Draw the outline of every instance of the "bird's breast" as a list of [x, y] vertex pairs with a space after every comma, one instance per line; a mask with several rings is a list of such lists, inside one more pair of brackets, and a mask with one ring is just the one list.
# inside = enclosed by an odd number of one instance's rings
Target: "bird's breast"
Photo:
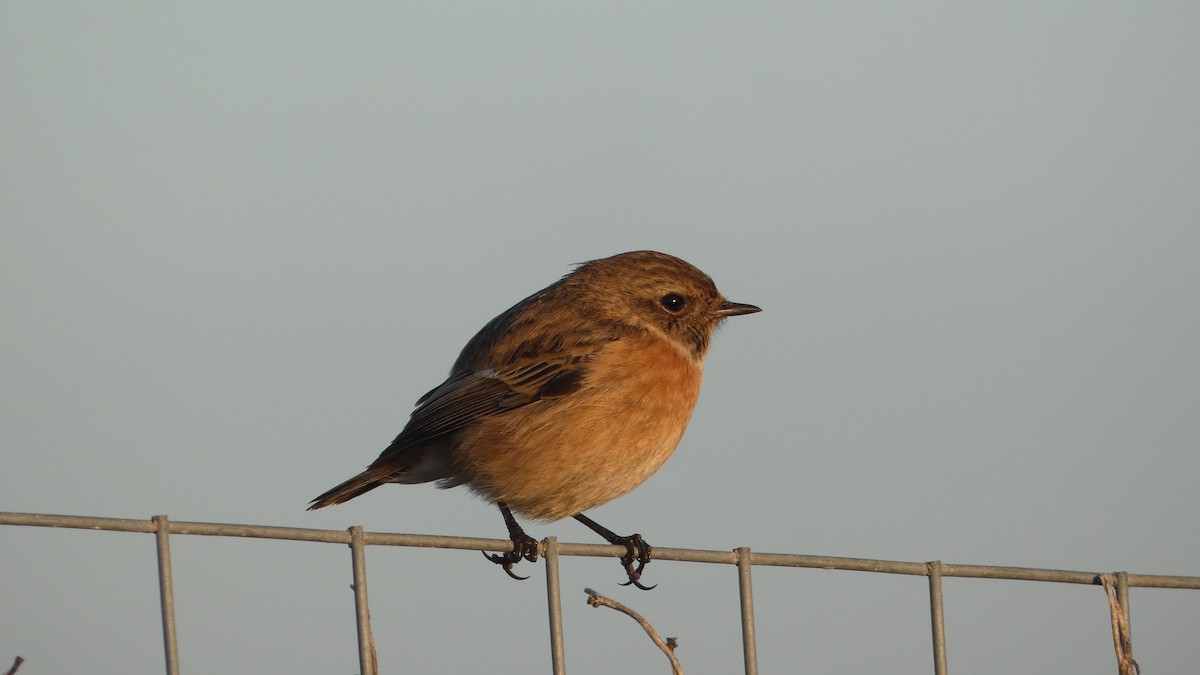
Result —
[[645, 338], [614, 341], [588, 362], [588, 372], [578, 390], [560, 398], [546, 399], [483, 421], [460, 444], [460, 465], [472, 488], [491, 499], [505, 502], [514, 510], [532, 519], [553, 520], [583, 512], [624, 494], [640, 485], [664, 463], [680, 441], [698, 397], [703, 367], [660, 338]]

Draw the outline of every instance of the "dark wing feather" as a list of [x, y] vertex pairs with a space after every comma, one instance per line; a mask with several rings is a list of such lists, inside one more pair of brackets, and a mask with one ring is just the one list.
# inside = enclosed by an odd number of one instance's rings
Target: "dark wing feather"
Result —
[[422, 397], [405, 428], [371, 466], [379, 466], [400, 455], [406, 450], [460, 430], [481, 418], [503, 413], [543, 399], [568, 395], [578, 389], [586, 372], [587, 365], [581, 358], [531, 363], [504, 368], [462, 372], [452, 376], [445, 382]]

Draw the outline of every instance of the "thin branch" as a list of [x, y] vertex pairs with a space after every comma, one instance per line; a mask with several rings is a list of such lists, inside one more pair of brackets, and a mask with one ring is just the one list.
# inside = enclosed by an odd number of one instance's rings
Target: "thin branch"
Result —
[[21, 665], [24, 661], [23, 657], [17, 656], [14, 660], [12, 667], [4, 675], [15, 675], [17, 671]]
[[1109, 601], [1114, 644], [1118, 666], [1118, 675], [1140, 675], [1140, 667], [1132, 656], [1131, 634], [1127, 615], [1118, 600], [1116, 589], [1116, 575], [1107, 574], [1099, 576]]
[[593, 607], [608, 606], [629, 616], [639, 623], [656, 645], [660, 648], [670, 661], [674, 675], [683, 675], [682, 667], [673, 652], [678, 643], [676, 638], [670, 637], [664, 641], [658, 634], [649, 622], [636, 612], [626, 606], [603, 595], [589, 588], [584, 588], [589, 597], [587, 603]]

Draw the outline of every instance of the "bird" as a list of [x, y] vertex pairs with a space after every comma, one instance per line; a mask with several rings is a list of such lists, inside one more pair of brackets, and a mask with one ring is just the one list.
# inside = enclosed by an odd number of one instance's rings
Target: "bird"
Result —
[[445, 381], [420, 398], [401, 432], [365, 470], [311, 500], [308, 511], [346, 502], [386, 483], [414, 484], [432, 482], [443, 489], [462, 485], [500, 509], [513, 546], [512, 551], [485, 556], [514, 578], [523, 579], [511, 570], [520, 560], [537, 561], [538, 541], [527, 535], [513, 514], [541, 523], [572, 517], [611, 543], [627, 549], [621, 561], [630, 585], [649, 590], [639, 581], [653, 551], [640, 534], [618, 536], [583, 513], [636, 489], [662, 466], [679, 444], [699, 396], [705, 357], [715, 329], [727, 318], [762, 311], [758, 306], [728, 301], [707, 274], [681, 258], [642, 249], [578, 264], [574, 270], [492, 319], [465, 344]]

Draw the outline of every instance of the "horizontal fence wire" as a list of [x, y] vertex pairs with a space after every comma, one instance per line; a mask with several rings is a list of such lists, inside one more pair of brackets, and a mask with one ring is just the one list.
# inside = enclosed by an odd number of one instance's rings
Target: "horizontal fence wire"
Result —
[[[330, 530], [259, 525], [174, 521], [160, 515], [146, 520], [64, 515], [0, 512], [0, 525], [80, 529], [154, 534], [157, 540], [166, 673], [173, 675], [179, 671], [168, 536], [177, 535], [254, 538], [340, 544], [351, 547], [361, 672], [365, 675], [376, 673], [375, 653], [367, 606], [365, 546], [392, 546], [505, 552], [512, 549], [511, 540], [436, 535], [366, 532], [359, 525], [343, 530]], [[900, 561], [812, 555], [755, 552], [743, 547], [729, 551], [654, 547], [654, 559], [730, 565], [737, 569], [742, 616], [741, 624], [746, 674], [757, 673], [751, 578], [751, 566], [793, 567], [921, 576], [929, 577], [931, 617], [935, 674], [947, 673], [942, 604], [942, 579], [946, 577], [997, 579], [1092, 585], [1102, 585], [1106, 573], [1022, 567]], [[560, 590], [557, 577], [560, 556], [617, 557], [627, 554], [623, 546], [565, 543], [552, 538], [545, 540], [543, 554], [547, 560], [547, 589], [553, 673], [565, 673]], [[1200, 576], [1153, 575], [1118, 572], [1117, 598], [1128, 622], [1128, 587], [1200, 590]]]
[[[329, 530], [272, 526], [180, 521], [169, 521], [168, 534], [272, 539], [332, 543], [351, 545], [350, 530]], [[811, 555], [751, 552], [750, 565], [815, 568], [924, 576], [929, 576], [929, 563]], [[941, 563], [941, 576], [1035, 581], [1094, 585], [1099, 583], [1100, 572], [1018, 567]], [[11, 525], [153, 533], [157, 528], [153, 520], [0, 512], [0, 525]], [[508, 552], [513, 546], [511, 540], [436, 535], [364, 532], [364, 544], [368, 546], [396, 546]], [[737, 565], [739, 554], [735, 551], [656, 547], [653, 556], [657, 560]], [[1200, 576], [1155, 575], [1129, 573], [1128, 586], [1200, 590]], [[618, 557], [626, 552], [622, 546], [564, 543], [559, 542], [558, 556]]]

